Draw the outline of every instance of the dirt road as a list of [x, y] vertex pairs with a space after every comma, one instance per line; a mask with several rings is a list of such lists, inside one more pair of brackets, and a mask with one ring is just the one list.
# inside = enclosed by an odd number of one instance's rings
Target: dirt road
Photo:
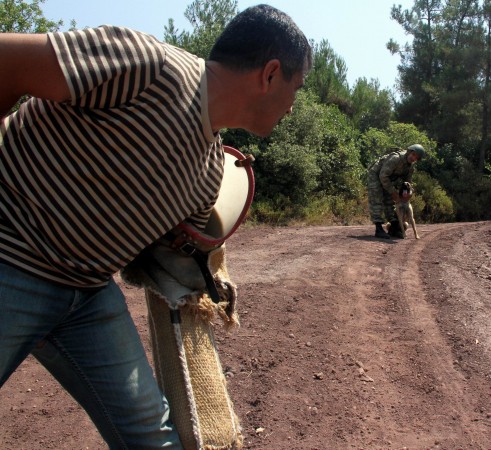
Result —
[[[223, 367], [229, 381], [229, 390], [242, 423], [246, 449], [276, 450], [351, 449], [491, 449], [491, 222], [458, 224], [419, 225], [421, 240], [415, 240], [411, 232], [406, 240], [386, 241], [372, 238], [372, 226], [240, 229], [227, 243], [229, 272], [239, 287], [240, 330], [230, 335], [217, 328], [217, 339]], [[80, 409], [35, 361], [28, 359], [0, 391], [0, 449], [106, 449], [93, 426]], [[145, 302], [142, 291], [123, 285], [133, 316], [148, 348]]]

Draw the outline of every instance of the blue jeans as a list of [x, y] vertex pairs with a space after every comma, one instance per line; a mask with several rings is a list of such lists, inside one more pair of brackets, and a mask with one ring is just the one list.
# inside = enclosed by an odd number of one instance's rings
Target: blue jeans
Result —
[[148, 361], [138, 333], [129, 313], [122, 292], [113, 280], [103, 289], [84, 290], [58, 285], [32, 276], [0, 262], [0, 387], [31, 352], [87, 412], [111, 449], [154, 449], [158, 448], [181, 449], [179, 437], [169, 418], [169, 410], [167, 401], [160, 391]]

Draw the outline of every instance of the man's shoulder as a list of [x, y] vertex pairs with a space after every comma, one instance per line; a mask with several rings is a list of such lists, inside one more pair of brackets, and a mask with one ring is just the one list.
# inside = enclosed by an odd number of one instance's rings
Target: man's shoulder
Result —
[[390, 159], [396, 161], [404, 160], [406, 155], [407, 151], [403, 149], [398, 149], [400, 150], [395, 150], [388, 154], [389, 158]]
[[383, 161], [383, 166], [386, 167], [396, 167], [401, 164], [401, 161], [404, 161], [405, 152], [403, 151], [396, 150], [389, 153], [384, 156]]
[[200, 58], [194, 54], [184, 49], [165, 42], [162, 44], [164, 48], [169, 55], [170, 56], [179, 59], [183, 59], [191, 61], [197, 62], [203, 58]]
[[399, 150], [391, 150], [390, 152], [386, 153], [387, 154], [383, 156], [386, 161], [391, 160], [396, 160], [400, 159], [403, 151]]
[[58, 42], [60, 46], [78, 47], [84, 49], [90, 50], [89, 54], [102, 54], [106, 53], [106, 49], [112, 48], [118, 53], [116, 50], [129, 48], [142, 49], [157, 49], [152, 51], [159, 53], [163, 52], [167, 44], [160, 41], [153, 35], [127, 27], [108, 24], [104, 24], [96, 27], [90, 27], [82, 29], [75, 29], [67, 31], [60, 31], [47, 33], [51, 37], [53, 41]]

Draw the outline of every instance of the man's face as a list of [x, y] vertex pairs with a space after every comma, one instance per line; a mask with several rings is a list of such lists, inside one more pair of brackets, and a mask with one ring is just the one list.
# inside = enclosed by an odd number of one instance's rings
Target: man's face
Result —
[[408, 154], [407, 159], [408, 163], [412, 164], [416, 162], [420, 159], [419, 155], [415, 152], [414, 151], [410, 151]]
[[302, 72], [296, 74], [288, 81], [284, 79], [281, 73], [277, 74], [271, 81], [271, 88], [257, 107], [253, 127], [249, 130], [255, 134], [262, 137], [266, 137], [270, 135], [274, 128], [281, 120], [284, 116], [291, 113], [296, 93], [304, 84], [305, 74]]

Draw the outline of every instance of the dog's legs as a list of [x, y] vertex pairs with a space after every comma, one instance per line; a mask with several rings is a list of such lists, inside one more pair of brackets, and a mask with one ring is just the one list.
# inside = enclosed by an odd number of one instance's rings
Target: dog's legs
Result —
[[396, 214], [398, 218], [400, 229], [402, 233], [403, 239], [406, 239], [406, 232], [404, 224], [404, 216], [403, 212], [399, 206], [397, 204], [396, 209]]
[[409, 220], [410, 222], [414, 233], [415, 239], [420, 239], [419, 235], [418, 235], [414, 218], [413, 210], [411, 205], [409, 203]]

